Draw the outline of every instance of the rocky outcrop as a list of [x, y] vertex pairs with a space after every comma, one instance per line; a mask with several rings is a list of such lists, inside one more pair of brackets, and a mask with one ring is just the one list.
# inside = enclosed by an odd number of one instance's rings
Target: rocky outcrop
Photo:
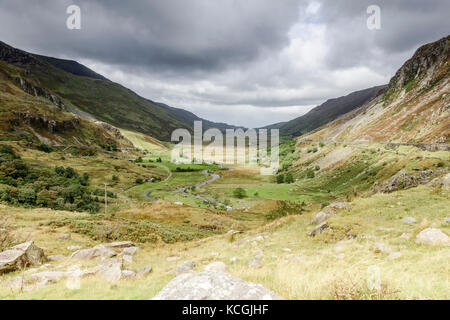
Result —
[[432, 170], [425, 170], [415, 173], [408, 173], [403, 170], [401, 170], [394, 175], [394, 176], [378, 185], [375, 183], [374, 188], [383, 193], [388, 193], [399, 190], [407, 189], [418, 186], [420, 184], [425, 184], [430, 182], [432, 177], [436, 172]]
[[71, 255], [71, 258], [74, 259], [88, 260], [101, 257], [106, 258], [110, 258], [116, 255], [116, 252], [110, 248], [108, 248], [102, 245], [101, 245], [91, 248], [78, 250]]
[[282, 298], [276, 294], [269, 290], [262, 285], [245, 281], [226, 273], [209, 271], [195, 274], [183, 274], [177, 277], [164, 287], [153, 299], [156, 300], [278, 300]]
[[23, 243], [13, 247], [9, 250], [0, 253], [0, 274], [2, 273], [19, 270], [30, 266], [39, 265], [47, 261], [47, 257], [45, 255], [43, 250], [35, 245], [33, 241], [28, 241], [30, 242]]
[[416, 242], [419, 243], [435, 246], [441, 245], [448, 246], [450, 245], [450, 237], [448, 236], [439, 229], [433, 228], [427, 228], [422, 231], [416, 236]]

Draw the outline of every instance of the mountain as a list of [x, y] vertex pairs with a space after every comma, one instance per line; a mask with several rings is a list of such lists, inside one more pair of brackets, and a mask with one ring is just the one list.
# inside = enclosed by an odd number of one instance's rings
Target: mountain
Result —
[[[119, 128], [140, 132], [165, 141], [170, 141], [171, 132], [178, 128], [185, 128], [192, 131], [194, 119], [204, 120], [189, 112], [174, 108], [143, 98], [132, 91], [120, 85], [109, 80], [77, 62], [32, 54], [12, 47], [0, 41], [0, 60], [19, 69], [17, 77], [28, 83], [34, 83], [36, 88], [41, 88], [59, 101], [59, 106], [62, 110], [77, 114], [87, 119], [96, 120], [108, 123]], [[206, 126], [224, 127], [226, 124], [216, 124], [212, 122], [205, 121]]]
[[377, 96], [356, 109], [345, 114], [305, 137], [305, 139], [320, 140], [350, 141], [387, 142], [412, 143], [437, 143], [444, 144], [449, 142], [450, 132], [450, 35], [435, 42], [427, 44], [419, 48], [410, 59], [406, 61], [391, 79], [383, 94]]
[[369, 88], [354, 92], [342, 97], [327, 100], [326, 102], [314, 108], [304, 115], [287, 122], [282, 122], [267, 126], [264, 128], [271, 129], [280, 129], [280, 136], [288, 136], [292, 137], [302, 135], [312, 131], [317, 128], [358, 107], [365, 103], [379, 94], [386, 88], [386, 85]]

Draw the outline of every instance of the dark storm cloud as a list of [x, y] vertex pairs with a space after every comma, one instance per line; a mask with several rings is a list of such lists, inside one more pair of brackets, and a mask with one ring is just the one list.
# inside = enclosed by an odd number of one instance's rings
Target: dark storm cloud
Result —
[[[0, 0], [0, 40], [27, 51], [81, 61], [96, 71], [150, 99], [187, 109], [211, 120], [233, 122], [240, 125], [258, 126], [294, 118], [311, 107], [326, 100], [368, 87], [387, 83], [396, 70], [419, 46], [446, 36], [450, 28], [450, 1], [446, 0], [278, 0], [155, 0], [151, 1], [87, 0]], [[80, 5], [82, 13], [82, 30], [68, 30], [66, 26], [66, 7], [72, 4]], [[374, 4], [381, 8], [381, 30], [370, 30], [366, 27], [367, 7]]]
[[[450, 20], [448, 16], [450, 12], [450, 1], [440, 0], [410, 0], [406, 1], [392, 0], [361, 0], [357, 1], [341, 0], [324, 0], [319, 15], [318, 19], [328, 25], [327, 40], [329, 44], [330, 52], [328, 59], [330, 67], [346, 67], [358, 65], [370, 65], [378, 67], [398, 68], [400, 63], [421, 45], [437, 40], [447, 35], [450, 30]], [[366, 8], [370, 5], [378, 5], [381, 10], [381, 30], [369, 30], [366, 26]]]
[[[206, 0], [126, 1], [111, 0], [107, 1], [39, 1], [15, 0], [13, 1], [2, 1], [0, 17], [2, 28], [1, 36], [5, 41], [13, 42], [24, 47], [31, 47], [44, 53], [94, 59], [109, 63], [169, 71], [173, 69], [180, 70], [211, 70], [225, 68], [230, 64], [242, 63], [256, 58], [264, 52], [275, 51], [288, 44], [287, 32], [298, 16], [299, 0], [269, 1], [250, 0], [242, 1], [233, 0], [215, 1]], [[65, 29], [66, 7], [71, 3], [79, 4], [82, 12], [82, 29], [77, 31]]]

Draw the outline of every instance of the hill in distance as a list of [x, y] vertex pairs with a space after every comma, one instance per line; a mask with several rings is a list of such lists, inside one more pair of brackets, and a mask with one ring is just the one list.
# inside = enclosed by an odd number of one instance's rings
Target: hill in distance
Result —
[[[170, 141], [171, 132], [178, 128], [185, 128], [192, 131], [194, 120], [203, 120], [190, 112], [172, 107], [143, 98], [132, 91], [107, 79], [75, 61], [65, 60], [33, 54], [14, 48], [0, 41], [0, 60], [19, 69], [19, 78], [28, 83], [34, 83], [36, 87], [42, 88], [61, 101], [60, 106], [65, 110], [79, 115], [85, 118], [99, 120], [120, 128], [143, 133], [164, 141]], [[215, 127], [222, 128], [227, 125], [205, 121], [205, 127]]]
[[332, 121], [338, 117], [362, 105], [376, 96], [382, 93], [386, 86], [387, 85], [382, 85], [354, 92], [344, 96], [327, 100], [326, 102], [314, 108], [304, 115], [287, 122], [283, 122], [267, 126], [264, 128], [271, 129], [280, 129], [280, 136], [291, 137], [300, 136], [316, 129]]

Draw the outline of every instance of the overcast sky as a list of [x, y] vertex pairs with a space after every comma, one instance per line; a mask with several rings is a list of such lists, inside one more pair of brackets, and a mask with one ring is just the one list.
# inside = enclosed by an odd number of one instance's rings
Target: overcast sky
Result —
[[[39, 0], [0, 0], [0, 40], [24, 50], [46, 55], [77, 60], [110, 79], [120, 83], [147, 98], [191, 111], [206, 119], [251, 127], [257, 127], [294, 118], [328, 99], [344, 95], [356, 90], [387, 83], [396, 70], [420, 45], [437, 40], [449, 34], [450, 26], [450, 0], [410, 0], [404, 1], [346, 0], [155, 0], [151, 1], [93, 0]], [[81, 7], [81, 30], [69, 30], [66, 26], [66, 7], [75, 3]], [[381, 30], [369, 30], [366, 25], [368, 5], [377, 4], [381, 10]]]

